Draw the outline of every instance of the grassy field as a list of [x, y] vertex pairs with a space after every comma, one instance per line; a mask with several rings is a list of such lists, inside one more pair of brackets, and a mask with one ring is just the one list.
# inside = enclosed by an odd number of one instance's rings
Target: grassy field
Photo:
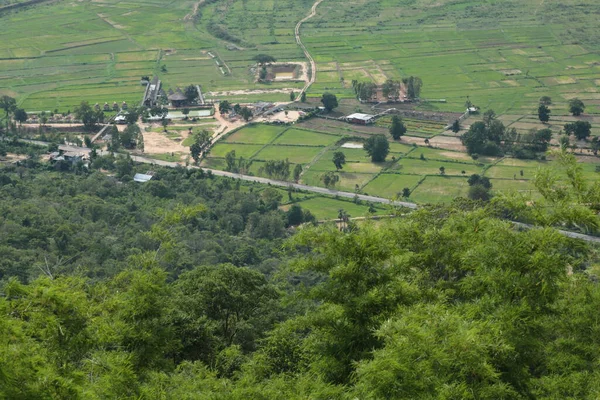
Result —
[[[410, 200], [421, 203], [430, 202], [434, 203], [451, 201], [454, 197], [467, 195], [467, 179], [472, 174], [480, 174], [491, 178], [494, 193], [511, 191], [528, 192], [532, 190], [531, 182], [539, 168], [549, 166], [548, 161], [485, 157], [474, 160], [463, 152], [395, 142], [390, 142], [390, 152], [385, 162], [373, 163], [362, 148], [347, 148], [345, 144], [361, 145], [363, 138], [315, 131], [306, 128], [309, 124], [300, 123], [292, 127], [284, 127], [256, 124], [240, 129], [215, 146], [203, 165], [207, 167], [225, 169], [224, 156], [234, 149], [237, 157], [253, 160], [249, 173], [268, 177], [263, 170], [266, 161], [287, 159], [291, 164], [291, 172], [297, 163], [303, 166], [302, 183], [314, 186], [323, 186], [322, 177], [328, 172], [333, 172], [340, 177], [335, 189], [394, 199], [401, 195], [404, 188], [411, 190]], [[598, 179], [598, 158], [579, 156], [587, 179]], [[344, 152], [346, 163], [339, 172], [332, 163], [333, 154], [339, 151]]]
[[[340, 0], [325, 0], [319, 7], [316, 17], [308, 21], [302, 31], [303, 39], [318, 64], [317, 82], [311, 90], [311, 96], [330, 90], [343, 97], [352, 97], [351, 80], [382, 82], [416, 74], [424, 80], [422, 98], [446, 101], [423, 104], [422, 108], [460, 112], [467, 96], [482, 108], [493, 107], [498, 113], [530, 114], [540, 95], [552, 95], [557, 111], [553, 115], [564, 114], [566, 100], [576, 96], [587, 102], [588, 112], [599, 113], [600, 89], [598, 56], [600, 47], [600, 29], [595, 18], [595, 5], [574, 0], [510, 0], [499, 2], [473, 0], [432, 2], [428, 0], [401, 2], [359, 0], [349, 4]], [[77, 2], [51, 2], [0, 16], [0, 92], [18, 97], [20, 104], [28, 110], [68, 110], [83, 100], [95, 103], [119, 101], [138, 102], [144, 89], [139, 83], [139, 76], [158, 74], [168, 88], [199, 82], [205, 92], [222, 93], [214, 96], [239, 101], [286, 100], [286, 93], [236, 94], [228, 91], [246, 89], [298, 89], [301, 83], [277, 82], [267, 85], [255, 83], [252, 57], [260, 53], [271, 54], [281, 61], [305, 61], [293, 35], [294, 24], [308, 14], [313, 0], [264, 1], [260, 0], [234, 0], [203, 4], [196, 15], [192, 15], [194, 0], [163, 3], [155, 0], [136, 0], [129, 2], [84, 0]], [[407, 121], [411, 134], [427, 136], [438, 128], [418, 121]]]

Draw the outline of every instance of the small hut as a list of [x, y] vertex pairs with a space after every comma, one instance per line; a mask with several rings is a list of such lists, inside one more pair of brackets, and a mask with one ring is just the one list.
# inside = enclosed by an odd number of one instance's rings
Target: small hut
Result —
[[169, 93], [168, 99], [173, 107], [179, 107], [184, 106], [188, 99], [187, 98], [183, 93], [180, 88], [177, 88], [177, 90], [171, 94], [172, 91], [169, 91], [170, 95]]

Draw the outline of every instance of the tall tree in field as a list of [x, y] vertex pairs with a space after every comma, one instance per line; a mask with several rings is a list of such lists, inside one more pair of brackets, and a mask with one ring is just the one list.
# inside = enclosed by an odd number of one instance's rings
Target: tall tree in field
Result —
[[306, 101], [306, 93], [304, 90], [301, 95], [301, 98], [300, 99], [302, 103], [305, 103]]
[[543, 96], [539, 98], [539, 103], [546, 106], [552, 105], [552, 101], [551, 97], [547, 96]]
[[195, 135], [195, 139], [194, 143], [190, 147], [190, 152], [192, 157], [197, 164], [202, 156], [203, 158], [209, 152], [211, 141], [211, 134], [206, 130], [202, 130], [201, 132]]
[[83, 124], [86, 129], [91, 129], [97, 124], [99, 117], [98, 113], [91, 107], [87, 101], [82, 101], [79, 106], [76, 107], [74, 111], [76, 118], [80, 120]]
[[577, 122], [565, 124], [564, 129], [565, 133], [569, 135], [573, 135], [579, 140], [584, 140], [591, 135], [591, 124], [587, 121], [575, 121]]
[[538, 117], [541, 122], [545, 123], [549, 121], [551, 112], [549, 108], [545, 105], [544, 104], [540, 104], [538, 108]]
[[394, 140], [398, 140], [399, 139], [406, 133], [407, 129], [403, 122], [401, 117], [397, 115], [393, 115], [391, 122], [391, 125], [389, 129], [390, 134]]
[[329, 171], [321, 176], [321, 180], [325, 186], [325, 187], [329, 188], [335, 186], [335, 185], [339, 180], [339, 176], [331, 171]]
[[24, 121], [25, 122], [26, 122], [28, 118], [28, 116], [25, 110], [21, 108], [16, 108], [14, 112], [14, 118], [19, 124], [20, 127]]
[[295, 182], [298, 182], [301, 176], [303, 168], [301, 164], [296, 164], [296, 165], [293, 172], [293, 177]]
[[325, 108], [328, 112], [332, 111], [334, 108], [338, 107], [338, 102], [337, 98], [335, 94], [328, 93], [324, 93], [322, 96], [321, 102]]
[[578, 98], [574, 98], [569, 101], [569, 110], [572, 114], [573, 116], [577, 116], [581, 115], [584, 111], [585, 110], [585, 106], [583, 102], [579, 99]]
[[336, 168], [336, 170], [338, 170], [342, 169], [344, 164], [346, 163], [345, 155], [342, 151], [338, 151], [333, 154], [333, 158], [332, 160]]
[[16, 100], [10, 96], [4, 95], [0, 98], [0, 108], [4, 109], [5, 114], [6, 124], [6, 130], [8, 131], [10, 116], [10, 115], [16, 108]]
[[452, 132], [457, 133], [460, 131], [461, 127], [460, 125], [460, 121], [458, 119], [454, 121], [451, 127]]
[[420, 77], [411, 76], [402, 80], [406, 88], [408, 98], [413, 100], [419, 98], [421, 90], [423, 83]]
[[377, 134], [372, 136], [368, 138], [363, 147], [370, 157], [373, 162], [383, 162], [387, 156], [389, 152], [389, 143], [385, 135], [381, 134]]

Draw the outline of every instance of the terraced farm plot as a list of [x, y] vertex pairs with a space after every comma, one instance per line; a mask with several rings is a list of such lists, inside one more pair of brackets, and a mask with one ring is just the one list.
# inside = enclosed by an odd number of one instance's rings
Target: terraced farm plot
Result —
[[[298, 202], [297, 204], [306, 209], [310, 210], [313, 215], [319, 220], [337, 219], [340, 209], [342, 209], [352, 217], [360, 217], [368, 215], [369, 206], [365, 205], [360, 205], [347, 201], [324, 197], [316, 197], [311, 199]], [[377, 214], [385, 213], [385, 208], [376, 204], [375, 206], [378, 212]]]
[[[445, 167], [445, 175], [450, 176], [468, 176], [472, 174], [481, 174], [482, 170], [482, 167], [472, 164], [467, 164], [438, 161], [431, 161], [416, 159], [401, 159], [393, 169], [404, 174], [425, 175], [441, 175], [440, 167]], [[465, 174], [462, 173], [464, 170]]]
[[400, 194], [401, 195], [403, 189], [406, 188], [412, 189], [416, 187], [420, 180], [424, 178], [416, 175], [392, 174], [387, 174], [385, 173], [378, 176], [363, 188], [363, 192], [387, 198], [394, 199]]
[[333, 144], [341, 138], [337, 135], [325, 134], [313, 131], [290, 128], [274, 141], [273, 144], [292, 145], [327, 146]]
[[254, 159], [263, 161], [270, 160], [283, 160], [287, 159], [293, 163], [308, 163], [320, 153], [324, 149], [321, 147], [297, 146], [269, 145], [261, 150], [259, 153], [254, 156]]
[[[376, 174], [361, 173], [357, 173], [340, 171], [336, 174], [339, 176], [339, 181], [333, 189], [353, 192], [356, 188], [357, 184], [359, 188], [366, 184], [376, 176]], [[321, 179], [325, 172], [326, 171], [321, 171], [310, 169], [302, 175], [302, 183], [313, 186], [324, 186]]]
[[273, 126], [261, 124], [254, 125], [249, 125], [239, 130], [228, 136], [225, 140], [225, 142], [230, 143], [265, 144], [267, 144], [271, 142], [286, 129], [285, 127]]
[[432, 203], [449, 202], [457, 197], [466, 196], [468, 188], [468, 184], [466, 179], [457, 177], [445, 177], [427, 176], [423, 182], [411, 193], [410, 200], [420, 203]]
[[264, 146], [255, 144], [234, 144], [218, 143], [212, 148], [210, 153], [210, 157], [225, 157], [226, 154], [235, 149], [237, 159], [238, 158], [243, 157], [247, 159], [251, 157], [260, 150]]
[[[533, 165], [530, 167], [502, 166], [494, 166], [490, 168], [485, 172], [485, 176], [492, 178], [498, 178], [511, 179], [515, 178], [520, 179], [525, 179], [529, 180], [534, 178], [537, 168]], [[521, 170], [524, 173], [521, 176]]]

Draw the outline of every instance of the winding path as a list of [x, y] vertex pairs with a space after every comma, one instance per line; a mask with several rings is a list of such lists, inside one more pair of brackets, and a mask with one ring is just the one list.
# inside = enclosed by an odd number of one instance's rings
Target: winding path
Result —
[[315, 62], [313, 58], [302, 41], [300, 35], [300, 31], [303, 23], [314, 17], [318, 6], [323, 0], [317, 0], [313, 5], [310, 14], [297, 23], [295, 30], [296, 43], [300, 46], [309, 62], [311, 67], [311, 72], [309, 80], [305, 85], [300, 93], [296, 99], [300, 99], [303, 93], [305, 93], [316, 80], [317, 67]]

